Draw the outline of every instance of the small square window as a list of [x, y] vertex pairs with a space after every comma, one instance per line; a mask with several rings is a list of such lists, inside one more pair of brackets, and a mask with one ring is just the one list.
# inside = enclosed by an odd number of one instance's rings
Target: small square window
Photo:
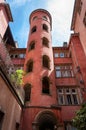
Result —
[[59, 57], [58, 53], [54, 53], [54, 57], [56, 58]]
[[60, 57], [64, 57], [64, 53], [60, 53]]

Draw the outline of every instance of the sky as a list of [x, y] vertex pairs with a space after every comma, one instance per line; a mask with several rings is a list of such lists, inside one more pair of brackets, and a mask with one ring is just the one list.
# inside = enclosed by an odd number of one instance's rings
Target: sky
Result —
[[73, 11], [74, 5], [74, 1], [76, 0], [6, 0], [6, 2], [10, 5], [11, 11], [13, 18], [13, 23], [10, 22], [10, 27], [15, 41], [17, 41], [20, 48], [22, 48], [27, 46], [27, 42], [29, 33], [30, 26], [29, 23], [29, 17], [32, 11], [39, 8], [46, 9], [51, 14], [52, 18], [52, 32], [51, 30], [52, 38], [52, 46], [62, 46], [63, 44], [63, 42], [68, 42], [70, 37], [71, 31], [71, 24]]

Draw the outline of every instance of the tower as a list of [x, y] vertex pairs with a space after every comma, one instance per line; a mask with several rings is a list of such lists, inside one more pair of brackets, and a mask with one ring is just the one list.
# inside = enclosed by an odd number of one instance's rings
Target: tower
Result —
[[52, 28], [52, 20], [51, 16], [48, 11], [47, 11], [43, 9], [38, 9], [34, 11], [33, 11], [30, 16], [30, 31], [27, 46], [25, 62], [24, 67], [26, 74], [24, 77], [24, 81], [25, 99], [25, 108], [23, 112], [23, 120], [22, 118], [23, 124], [23, 128], [21, 128], [27, 130], [29, 129], [30, 130], [35, 129], [33, 130], [40, 129], [38, 130], [45, 129], [50, 129], [54, 130], [59, 124], [61, 120], [60, 115], [60, 108], [57, 107], [56, 88], [55, 83], [54, 66], [52, 48], [51, 30]]

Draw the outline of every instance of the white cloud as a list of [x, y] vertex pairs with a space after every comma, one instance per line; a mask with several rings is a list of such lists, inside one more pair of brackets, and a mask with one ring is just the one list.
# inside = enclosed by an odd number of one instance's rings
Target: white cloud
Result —
[[[56, 42], [65, 42], [62, 40], [68, 40], [68, 39], [70, 32], [71, 18], [72, 18], [73, 6], [74, 0], [54, 0], [52, 1], [48, 0], [47, 3], [47, 8], [50, 13], [51, 13], [52, 19], [52, 25], [53, 29], [52, 27], [53, 41]], [[54, 46], [56, 43], [53, 43]]]

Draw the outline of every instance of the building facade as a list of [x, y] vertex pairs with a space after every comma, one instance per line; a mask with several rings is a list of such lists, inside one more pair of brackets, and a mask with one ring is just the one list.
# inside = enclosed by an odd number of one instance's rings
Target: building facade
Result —
[[[28, 40], [27, 48], [18, 48], [14, 40], [9, 26], [9, 22], [13, 20], [9, 5], [3, 0], [0, 3], [0, 23], [1, 27], [0, 34], [1, 35], [0, 46], [1, 50], [0, 55], [0, 129], [3, 130], [62, 130], [76, 130], [72, 124], [72, 120], [75, 116], [75, 112], [80, 109], [82, 103], [86, 103], [86, 46], [86, 36], [85, 38], [86, 32], [86, 0], [75, 0], [75, 2], [72, 20], [71, 28], [75, 33], [71, 34], [69, 42], [67, 43], [64, 42], [62, 47], [52, 47], [53, 42], [51, 37], [52, 23], [52, 18], [49, 12], [43, 9], [38, 9], [33, 11], [30, 16], [29, 20], [30, 24], [30, 30]], [[22, 87], [16, 86], [16, 81], [12, 82], [10, 77], [17, 69], [23, 69], [25, 73], [23, 79], [24, 83]], [[3, 23], [1, 17], [2, 17], [4, 22]]]

